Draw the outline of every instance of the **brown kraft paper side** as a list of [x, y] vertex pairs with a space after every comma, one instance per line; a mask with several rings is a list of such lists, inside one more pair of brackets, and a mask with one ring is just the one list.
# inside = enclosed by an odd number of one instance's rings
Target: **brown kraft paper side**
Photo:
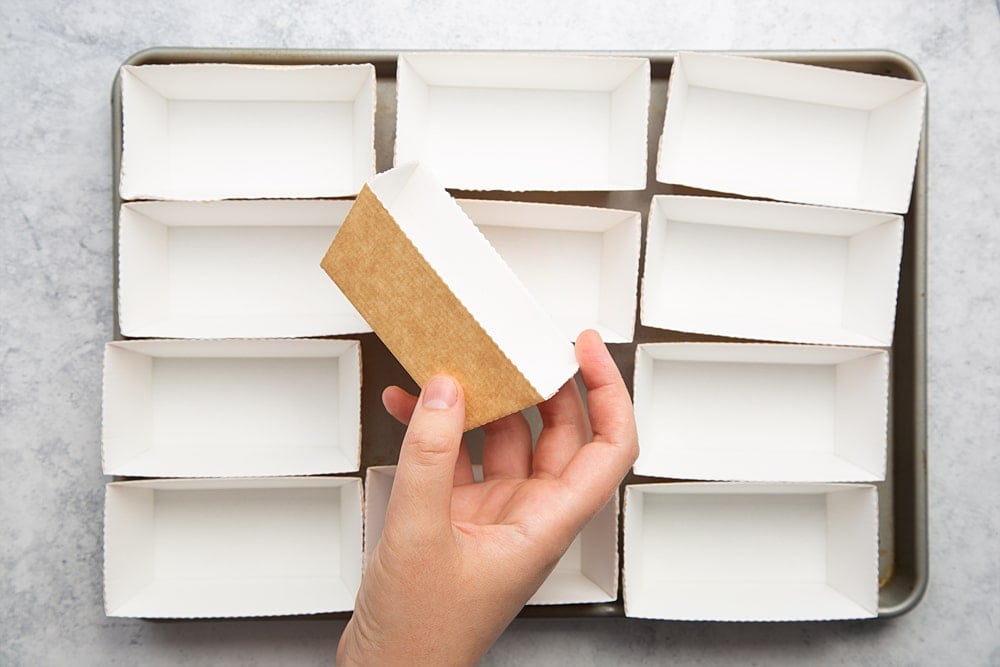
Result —
[[538, 403], [543, 399], [445, 284], [366, 185], [362, 190], [320, 264], [416, 382], [422, 387], [433, 374], [446, 373], [456, 378], [463, 386], [466, 402], [466, 431]]

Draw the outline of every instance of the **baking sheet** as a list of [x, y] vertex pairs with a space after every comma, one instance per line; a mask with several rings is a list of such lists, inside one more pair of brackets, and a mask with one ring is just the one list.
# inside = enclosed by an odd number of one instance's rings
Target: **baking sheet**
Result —
[[[926, 390], [925, 365], [927, 133], [925, 121], [916, 167], [915, 181], [909, 211], [904, 217], [904, 240], [891, 367], [888, 466], [886, 481], [879, 484], [880, 537], [879, 560], [879, 617], [893, 617], [907, 612], [919, 602], [927, 585], [927, 529]], [[135, 53], [123, 65], [186, 63], [234, 63], [290, 65], [357, 63], [374, 63], [377, 77], [376, 142], [377, 171], [392, 167], [395, 120], [396, 52], [362, 52], [358, 51], [155, 48]], [[668, 77], [673, 58], [669, 53], [622, 52], [609, 54], [648, 57], [653, 65], [648, 147], [648, 177], [646, 190], [610, 192], [455, 192], [463, 198], [501, 199], [574, 204], [641, 211], [645, 225], [652, 194], [718, 194], [655, 182], [656, 147], [662, 128]], [[379, 396], [387, 384], [398, 384], [415, 392], [416, 386], [374, 334], [366, 334], [346, 337], [362, 340], [363, 370], [362, 401], [362, 477], [369, 466], [395, 463], [404, 428], [386, 415]], [[897, 53], [886, 51], [777, 51], [773, 52], [739, 52], [744, 55], [826, 66], [924, 81], [916, 65]], [[117, 225], [121, 201], [118, 190], [122, 142], [122, 118], [120, 82], [117, 77], [112, 88], [112, 183], [114, 222], [114, 336], [122, 340], [117, 314]], [[637, 322], [633, 343], [608, 345], [631, 391], [635, 346], [641, 343], [689, 341], [725, 341], [730, 339], [645, 328]], [[621, 592], [613, 603], [524, 607], [522, 617], [623, 617]], [[473, 432], [468, 436], [475, 461], [481, 446], [481, 434]], [[662, 480], [629, 475], [624, 483]]]

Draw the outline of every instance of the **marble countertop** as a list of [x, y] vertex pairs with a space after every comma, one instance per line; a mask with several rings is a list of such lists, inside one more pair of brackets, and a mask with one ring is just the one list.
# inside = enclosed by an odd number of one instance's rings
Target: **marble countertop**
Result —
[[294, 0], [275, 8], [237, 0], [123, 3], [106, 0], [3, 0], [0, 4], [0, 141], [2, 253], [0, 324], [0, 665], [193, 665], [330, 664], [342, 622], [305, 620], [154, 623], [103, 616], [101, 539], [103, 492], [99, 445], [101, 367], [103, 344], [112, 336], [110, 86], [120, 61], [139, 49], [155, 45], [297, 47], [354, 49], [475, 48], [676, 50], [681, 49], [893, 49], [917, 61], [929, 82], [929, 419], [931, 579], [926, 598], [911, 613], [890, 621], [816, 624], [695, 624], [613, 620], [517, 620], [488, 654], [485, 664], [881, 664], [1000, 665], [1000, 495], [997, 490], [1000, 431], [1000, 131], [1000, 18], [995, 0], [912, 1], [805, 3], [788, 0], [715, 0], [711, 2], [530, 2], [477, 3], [464, 0], [367, 2]]

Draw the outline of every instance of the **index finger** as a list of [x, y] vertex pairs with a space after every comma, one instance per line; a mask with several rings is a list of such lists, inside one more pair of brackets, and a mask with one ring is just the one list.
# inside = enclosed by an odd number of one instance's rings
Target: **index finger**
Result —
[[635, 421], [631, 398], [626, 385], [609, 351], [597, 332], [588, 329], [579, 335], [576, 345], [576, 353], [587, 394], [588, 411], [594, 440], [627, 445], [636, 441]]
[[607, 348], [596, 332], [586, 331], [577, 339], [576, 352], [587, 393], [588, 410], [594, 439], [577, 452], [566, 467], [561, 477], [572, 496], [570, 506], [581, 526], [600, 509], [617, 489], [638, 455], [638, 445], [633, 407], [627, 388]]

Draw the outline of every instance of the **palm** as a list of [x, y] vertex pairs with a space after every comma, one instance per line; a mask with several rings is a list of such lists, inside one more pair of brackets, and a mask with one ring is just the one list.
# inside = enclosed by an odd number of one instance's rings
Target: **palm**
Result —
[[[485, 481], [477, 483], [473, 481], [472, 465], [465, 444], [461, 446], [455, 470], [455, 481], [451, 502], [451, 517], [453, 526], [465, 534], [494, 540], [498, 533], [484, 528], [504, 526], [522, 531], [536, 525], [539, 518], [552, 515], [552, 509], [566, 500], [567, 487], [560, 479], [562, 472], [589, 438], [590, 434], [577, 385], [571, 380], [555, 396], [537, 406], [544, 426], [534, 447], [529, 426], [522, 415], [514, 414], [485, 426], [485, 440], [483, 450], [483, 470]], [[416, 398], [397, 388], [392, 388], [383, 396], [387, 408], [399, 421], [408, 422], [416, 403]]]
[[452, 524], [478, 526], [503, 524], [510, 525], [522, 524], [525, 520], [537, 515], [536, 509], [551, 504], [546, 501], [551, 500], [557, 491], [558, 482], [550, 479], [527, 478], [529, 479], [495, 479], [480, 483], [464, 484], [455, 487], [452, 498]]
[[[457, 526], [478, 526], [503, 525], [523, 527], [538, 517], [547, 515], [553, 503], [558, 503], [564, 490], [559, 477], [572, 458], [591, 437], [576, 382], [570, 380], [554, 396], [537, 407], [544, 427], [533, 448], [531, 431], [525, 418], [519, 414], [510, 415], [485, 426], [486, 437], [483, 447], [483, 473], [485, 481], [477, 483], [473, 481], [472, 466], [466, 446], [462, 443], [455, 469], [455, 485], [452, 496], [451, 511], [452, 523]], [[416, 398], [396, 387], [383, 396], [389, 411], [402, 422], [408, 422], [416, 404]]]

